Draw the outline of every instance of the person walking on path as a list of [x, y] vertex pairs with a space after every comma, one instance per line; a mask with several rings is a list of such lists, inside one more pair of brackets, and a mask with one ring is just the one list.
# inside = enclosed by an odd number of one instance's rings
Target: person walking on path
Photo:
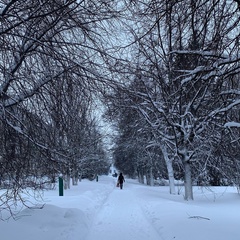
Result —
[[118, 178], [118, 182], [121, 190], [123, 187], [123, 182], [125, 182], [124, 176], [122, 174], [121, 172]]

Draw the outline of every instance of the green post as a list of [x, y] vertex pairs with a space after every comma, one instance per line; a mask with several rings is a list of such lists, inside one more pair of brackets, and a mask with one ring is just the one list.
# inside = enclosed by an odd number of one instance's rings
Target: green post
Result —
[[59, 196], [63, 196], [63, 178], [61, 177], [59, 177]]

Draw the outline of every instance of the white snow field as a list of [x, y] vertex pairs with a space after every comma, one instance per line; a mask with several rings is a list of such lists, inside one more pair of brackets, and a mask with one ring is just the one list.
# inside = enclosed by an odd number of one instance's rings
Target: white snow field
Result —
[[[178, 188], [180, 195], [170, 195], [168, 186], [151, 187], [139, 184], [136, 180], [126, 179], [123, 190], [116, 187], [116, 178], [109, 176], [99, 176], [99, 182], [84, 180], [77, 186], [72, 186], [71, 189], [64, 191], [64, 196], [58, 196], [58, 189], [44, 192], [43, 200], [45, 205], [43, 209], [25, 209], [20, 212], [17, 220], [0, 221], [0, 240], [14, 240], [18, 239], [31, 240], [140, 240], [240, 240], [240, 196], [235, 187], [216, 187], [206, 188], [194, 187], [194, 201], [185, 201], [183, 198], [183, 188]], [[2, 212], [2, 218], [6, 213]]]

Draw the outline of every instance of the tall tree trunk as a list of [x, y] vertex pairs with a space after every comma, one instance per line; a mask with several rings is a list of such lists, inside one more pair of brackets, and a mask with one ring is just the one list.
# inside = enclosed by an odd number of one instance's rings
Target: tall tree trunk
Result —
[[140, 167], [138, 170], [138, 179], [139, 183], [145, 184], [144, 183], [144, 178], [143, 171]]
[[165, 163], [166, 163], [168, 175], [169, 181], [170, 194], [176, 194], [175, 188], [174, 177], [174, 172], [172, 164], [172, 160], [170, 159], [169, 158], [166, 147], [163, 145], [162, 144], [161, 148], [164, 158]]
[[189, 161], [184, 161], [184, 165], [185, 175], [184, 177], [185, 193], [184, 199], [187, 200], [193, 200], [193, 192], [192, 187], [191, 170], [191, 165]]
[[71, 178], [69, 174], [66, 174], [64, 177], [64, 188], [65, 190], [70, 189], [70, 182]]
[[147, 185], [152, 186], [154, 185], [153, 176], [152, 166], [150, 166], [147, 172], [146, 177]]
[[78, 169], [77, 171], [75, 167], [72, 171], [72, 185], [78, 185]]
[[149, 184], [150, 186], [154, 186], [153, 173], [153, 168], [151, 165], [149, 172], [149, 179], [150, 177], [149, 181], [150, 180]]
[[175, 187], [174, 176], [174, 172], [172, 164], [172, 160], [168, 159], [170, 160], [166, 162], [168, 174], [169, 182], [170, 194], [176, 194]]

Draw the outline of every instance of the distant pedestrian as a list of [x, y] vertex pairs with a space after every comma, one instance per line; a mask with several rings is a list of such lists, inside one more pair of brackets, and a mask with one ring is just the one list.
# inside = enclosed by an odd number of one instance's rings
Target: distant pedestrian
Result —
[[122, 174], [121, 172], [118, 178], [118, 183], [120, 187], [121, 190], [123, 187], [123, 182], [125, 182], [124, 176]]

